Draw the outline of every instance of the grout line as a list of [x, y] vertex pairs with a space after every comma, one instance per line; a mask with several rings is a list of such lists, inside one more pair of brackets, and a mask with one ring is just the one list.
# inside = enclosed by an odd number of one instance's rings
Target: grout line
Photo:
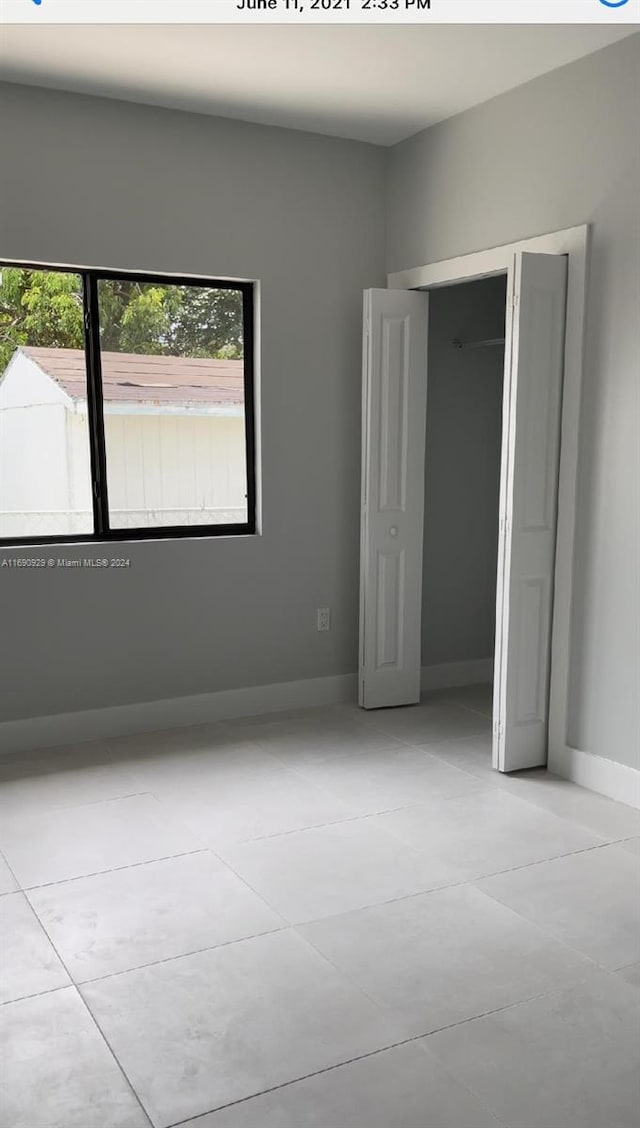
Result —
[[[94, 877], [155, 864], [162, 861], [208, 853], [212, 855], [248, 888], [261, 902], [281, 919], [284, 927], [300, 927], [367, 909], [394, 903], [452, 888], [476, 884], [494, 877], [516, 872], [565, 858], [606, 848], [617, 843], [605, 841], [589, 846], [499, 870], [492, 870], [484, 874], [462, 877], [409, 893], [334, 913], [301, 921], [290, 921], [239, 873], [222, 854], [218, 854], [213, 847], [203, 847], [193, 851], [151, 859], [107, 870], [102, 870], [52, 882], [18, 888], [3, 895], [8, 896], [19, 892], [27, 895], [32, 892]], [[309, 830], [320, 829], [324, 826], [343, 825], [340, 822], [305, 828], [232, 844], [234, 849], [275, 838], [284, 837]], [[416, 856], [420, 856], [425, 853], [402, 840], [392, 831], [384, 830], [384, 833]], [[387, 812], [379, 812], [375, 815], [360, 816], [343, 821], [352, 822], [372, 818], [382, 814], [414, 809], [422, 804], [414, 804], [408, 807], [395, 808]], [[250, 939], [250, 936], [238, 939]], [[267, 932], [278, 931], [272, 929]]]
[[[461, 765], [453, 764], [445, 757], [432, 750], [442, 745], [449, 746], [453, 741], [448, 740], [438, 742], [432, 746], [418, 746], [418, 750], [422, 751], [450, 767], [475, 779], [486, 788], [502, 793], [544, 812], [551, 817], [588, 832], [610, 844], [619, 844], [625, 841], [635, 841], [639, 835], [626, 836], [622, 839], [610, 839], [591, 824], [563, 813], [555, 811], [529, 794], [523, 794], [507, 786], [502, 786], [497, 780], [501, 778], [508, 781], [520, 778], [522, 782], [524, 772], [537, 771], [543, 772], [550, 780], [560, 782], [570, 789], [577, 789], [607, 803], [620, 802], [597, 792], [593, 792], [572, 781], [557, 775], [549, 770], [548, 765], [542, 765], [537, 769], [528, 769], [512, 774], [493, 771], [487, 776], [478, 774]], [[479, 734], [461, 738], [456, 743], [477, 739]]]
[[[369, 1052], [334, 1064], [238, 1099], [197, 1113], [192, 1117], [168, 1124], [166, 1128], [187, 1128], [204, 1116], [209, 1115], [247, 1103], [262, 1096], [292, 1087], [292, 1086], [382, 1054], [415, 1043], [425, 1042], [434, 1035], [520, 1007], [563, 990], [572, 988], [559, 987], [526, 998], [441, 1027], [394, 1042]], [[460, 1086], [473, 1096], [491, 1115], [496, 1116], [477, 1095], [435, 1058], [439, 1067]], [[376, 1004], [383, 1015], [385, 1010]], [[496, 1128], [499, 1128], [499, 1121], [496, 1120]]]
[[[485, 784], [482, 779], [466, 771], [447, 764], [453, 771], [465, 779], [473, 779], [477, 784], [477, 788], [445, 795], [437, 794], [433, 798], [427, 797], [401, 802], [394, 806], [378, 808], [356, 815], [348, 815], [341, 818], [261, 835], [252, 838], [235, 841], [218, 842], [212, 850], [229, 848], [236, 849], [253, 843], [343, 824], [377, 818], [383, 815], [414, 808], [434, 801], [441, 802], [448, 802], [478, 794], [484, 791], [495, 790], [495, 785]], [[321, 794], [339, 802], [347, 802], [335, 791], [310, 779], [296, 768], [288, 768], [291, 772]], [[427, 760], [432, 757], [442, 763], [447, 762], [433, 756], [425, 749], [410, 745], [403, 745], [403, 747], [423, 754]], [[394, 749], [386, 749], [380, 751], [395, 753]], [[224, 861], [224, 855], [217, 855]]]
[[[143, 970], [147, 967], [152, 967], [181, 960], [195, 955], [270, 935], [289, 930], [295, 931], [299, 935], [298, 930], [341, 917], [353, 914], [404, 902], [420, 897], [443, 892], [450, 889], [469, 888], [476, 888], [476, 883], [505, 872], [514, 872], [534, 865], [543, 864], [546, 859], [541, 862], [530, 863], [505, 871], [499, 871], [476, 878], [467, 878], [444, 884], [439, 884], [407, 894], [389, 898], [383, 901], [377, 901], [338, 912], [302, 920], [292, 921], [285, 917], [276, 909], [239, 874], [222, 859], [220, 859], [225, 866], [271, 911], [281, 920], [280, 926], [217, 943], [210, 944], [200, 948], [157, 959], [90, 978], [81, 980], [75, 979], [64, 965], [70, 977], [70, 984], [78, 986], [85, 985], [124, 975], [130, 972]], [[44, 925], [28, 897], [28, 891], [16, 891], [23, 892], [38, 922], [53, 945], [53, 943]], [[332, 964], [329, 959], [304, 937], [300, 937], [310, 944], [314, 951], [318, 954], [341, 974], [340, 968]], [[549, 938], [558, 942], [556, 938], [542, 930]], [[588, 850], [602, 849], [597, 846], [588, 848]], [[508, 909], [495, 898], [490, 898]], [[154, 863], [137, 863], [140, 866]], [[214, 852], [204, 850], [197, 853], [201, 853]], [[515, 910], [511, 910], [515, 915], [520, 916]], [[558, 857], [573, 856], [571, 855], [562, 855]], [[123, 868], [138, 868], [137, 867], [121, 867]], [[576, 851], [580, 853], [587, 851]], [[476, 891], [483, 893], [480, 889]]]
[[[202, 841], [205, 848], [209, 849], [226, 864], [229, 865], [224, 856], [216, 851], [228, 848], [237, 849], [252, 843], [332, 826], [338, 826], [344, 823], [360, 821], [420, 805], [420, 801], [405, 802], [393, 806], [380, 808], [356, 815], [345, 815], [344, 817], [275, 832], [237, 841], [220, 841], [213, 845], [204, 838], [187, 823], [182, 824], [192, 835]], [[281, 761], [277, 761], [289, 774], [302, 781], [312, 790], [334, 802], [343, 803], [347, 802], [338, 793], [311, 779], [302, 771]], [[149, 793], [175, 817], [182, 821], [179, 811], [174, 810], [170, 799], [153, 791]], [[463, 770], [447, 765], [464, 780], [471, 778], [477, 783], [477, 791], [488, 789], [482, 780]], [[410, 744], [400, 743], [401, 750], [410, 749], [419, 752], [427, 760], [431, 757], [427, 750]], [[439, 794], [436, 799], [446, 801], [463, 797], [470, 793], [466, 790], [445, 796]], [[366, 755], [366, 751], [349, 756], [335, 758], [341, 761], [345, 759], [357, 761], [360, 755]], [[378, 750], [383, 754], [395, 754], [397, 750], [393, 748]], [[428, 802], [426, 796], [421, 802]]]
[[[430, 702], [421, 700], [414, 705], [403, 708], [416, 708], [425, 704], [436, 704], [471, 713], [475, 716], [482, 717], [486, 723], [477, 733], [466, 734], [470, 737], [477, 737], [485, 734], [487, 728], [491, 733], [491, 716], [481, 711], [446, 698], [435, 698]], [[368, 711], [366, 719], [362, 723], [369, 725], [375, 730], [402, 743], [408, 743], [403, 736], [395, 735], [375, 722], [373, 715], [383, 710]], [[451, 736], [453, 737], [441, 737], [433, 743], [444, 743], [455, 740], [464, 739], [468, 737]]]
[[[411, 900], [420, 897], [440, 893], [450, 889], [457, 889], [466, 887], [475, 889], [518, 917], [534, 927], [552, 941], [570, 949], [586, 959], [590, 959], [585, 953], [560, 940], [518, 912], [483, 890], [478, 888], [478, 883], [495, 876], [505, 873], [514, 872], [557, 859], [551, 858], [502, 871], [497, 871], [478, 878], [465, 879], [425, 889], [365, 905], [359, 906], [339, 912], [300, 921], [290, 921], [276, 909], [259, 893], [253, 889], [245, 879], [238, 874], [229, 866], [230, 871], [276, 915], [282, 922], [280, 926], [206, 946], [186, 952], [181, 952], [174, 955], [154, 960], [83, 980], [75, 979], [62, 959], [44, 925], [27, 895], [26, 891], [16, 891], [23, 892], [32, 911], [38, 923], [47, 937], [66, 972], [69, 976], [70, 982], [62, 987], [50, 989], [50, 991], [64, 989], [64, 986], [74, 986], [78, 988], [130, 973], [188, 958], [191, 956], [249, 941], [289, 930], [294, 931], [300, 936], [300, 929], [305, 928], [334, 919]], [[336, 965], [310, 941], [305, 937], [301, 937], [306, 943], [341, 975], [345, 973]], [[559, 858], [570, 857], [576, 854], [598, 850], [605, 847], [598, 845], [567, 854], [556, 856]], [[363, 989], [359, 988], [362, 993], [378, 1006], [375, 999]], [[591, 960], [598, 969], [605, 970], [596, 961]], [[49, 991], [36, 992], [34, 995], [49, 993]], [[138, 863], [138, 865], [154, 864], [150, 863]], [[195, 853], [204, 853], [208, 852], [203, 850]]]
[[261, 903], [278, 917], [282, 922], [282, 928], [269, 931], [281, 931], [292, 926], [285, 916], [271, 904], [262, 893], [258, 892], [249, 882], [246, 877], [242, 875], [222, 856], [211, 850], [211, 852], [246, 888], [252, 895], [259, 899]]
[[193, 830], [187, 821], [183, 820], [183, 816], [178, 809], [173, 807], [170, 798], [168, 801], [165, 795], [149, 792], [158, 804], [167, 814], [169, 818], [176, 822], [194, 841], [200, 842], [202, 849], [210, 849], [208, 844], [198, 831]]
[[16, 874], [13, 868], [8, 861], [4, 853], [0, 852], [0, 858], [4, 863], [10, 874], [16, 884], [16, 888], [13, 890], [9, 890], [4, 894], [2, 896], [8, 895], [13, 892], [18, 892], [22, 890]]
[[[134, 798], [148, 797], [155, 798], [152, 793], [148, 791], [137, 791], [124, 794], [112, 795], [79, 803], [64, 804], [60, 806], [55, 806], [31, 810], [14, 815], [9, 815], [8, 818], [33, 819], [41, 819], [59, 813], [85, 809], [89, 807], [110, 803], [119, 802]], [[0, 790], [4, 781], [0, 780]], [[21, 782], [27, 777], [21, 777]]]
[[99, 1035], [102, 1039], [122, 1076], [125, 1081], [150, 1128], [154, 1128], [152, 1120], [131, 1080], [130, 1080], [115, 1051], [86, 1000], [80, 988], [76, 984], [75, 988], [83, 1004]]
[[64, 885], [89, 878], [122, 871], [173, 859], [191, 856], [197, 854], [211, 852], [204, 846], [190, 851], [184, 851], [176, 854], [157, 857], [110, 868], [77, 875], [48, 882], [33, 885], [21, 886], [14, 892], [22, 892], [26, 894], [37, 889], [49, 888], [59, 885]]
[[[503, 874], [516, 872], [559, 859], [606, 848], [610, 843], [602, 843], [564, 854], [510, 868], [505, 870], [493, 871], [478, 877], [466, 877], [443, 884], [439, 883], [431, 887], [353, 908], [301, 921], [289, 921], [289, 926], [296, 929], [302, 928], [352, 914], [390, 905], [424, 896], [440, 893], [450, 889], [457, 889], [465, 887], [477, 888], [478, 883]], [[558, 943], [562, 943], [549, 933], [545, 933], [548, 937]], [[490, 898], [502, 905], [495, 897]], [[478, 888], [478, 892], [485, 892]]]
[[490, 899], [501, 908], [507, 910], [510, 914], [526, 924], [549, 941], [581, 958], [589, 967], [584, 967], [584, 973], [575, 982], [566, 984], [563, 989], [570, 989], [585, 981], [584, 976], [589, 972], [596, 972], [607, 975], [616, 973], [602, 964], [593, 956], [571, 943], [566, 939], [555, 935], [544, 926], [511, 906], [501, 901], [492, 894], [473, 886], [479, 892]]
[[242, 840], [241, 842], [233, 842], [217, 843], [221, 849], [229, 848], [235, 849], [253, 844], [253, 843], [267, 841], [277, 838], [284, 838], [296, 834], [303, 834], [309, 831], [317, 830], [376, 818], [382, 815], [413, 808], [422, 804], [414, 803], [409, 804], [405, 803], [399, 806], [372, 811], [365, 814], [348, 816], [344, 818], [330, 821], [257, 836], [254, 838]]
[[193, 956], [211, 951], [215, 951], [241, 943], [286, 931], [290, 931], [293, 927], [283, 920], [282, 926], [269, 929], [260, 932], [223, 941], [185, 952], [180, 952], [173, 955], [150, 961], [87, 979], [77, 980], [72, 980], [73, 984], [79, 988], [146, 969], [176, 962]]
[[493, 714], [485, 711], [480, 708], [461, 701], [454, 701], [452, 698], [449, 703], [454, 705], [459, 708], [463, 709], [475, 715], [481, 716], [491, 723]]
[[[237, 871], [223, 855], [217, 851], [225, 846], [218, 842], [218, 849], [208, 844], [205, 840], [201, 838], [205, 850], [215, 858], [232, 874], [239, 880], [252, 895], [259, 899], [261, 903], [278, 917], [282, 922], [284, 927], [289, 927], [289, 923], [283, 915], [259, 892], [250, 884], [248, 880]], [[178, 813], [173, 811], [170, 802], [161, 797], [157, 800], [175, 817]], [[184, 826], [194, 838], [200, 838], [200, 834], [193, 831], [185, 821]], [[243, 842], [234, 846], [244, 845]], [[181, 826], [183, 820], [180, 818]]]
[[140, 1108], [149, 1125], [153, 1128], [152, 1123], [133, 1085], [129, 1079], [114, 1051], [83, 996], [78, 985], [74, 980], [61, 954], [49, 933], [35, 911], [28, 897], [25, 898], [38, 924], [47, 938], [54, 952], [70, 981], [68, 985], [78, 996], [84, 1008], [106, 1046], [117, 1068], [120, 1072], [136, 1103]]
[[6, 999], [0, 1002], [0, 1009], [11, 1005], [43, 996], [53, 994], [75, 988], [75, 983], [70, 978], [69, 982], [54, 988], [49, 988], [36, 992], [32, 992], [26, 995], [17, 996], [16, 998]]
[[608, 841], [602, 841], [595, 844], [537, 860], [517, 866], [511, 867], [493, 872], [469, 879], [469, 883], [474, 884], [487, 880], [491, 878], [509, 873], [516, 872], [526, 869], [547, 864], [567, 858], [606, 849], [615, 844]]
[[[149, 864], [174, 858], [188, 856], [199, 853], [210, 852], [255, 894], [269, 907], [279, 915], [278, 910], [274, 909], [264, 897], [247, 882], [245, 878], [234, 869], [224, 855], [216, 852], [229, 846], [233, 849], [238, 849], [256, 842], [266, 841], [312, 830], [317, 830], [333, 826], [339, 826], [345, 823], [358, 822], [376, 818], [394, 812], [412, 809], [424, 805], [426, 799], [421, 802], [405, 803], [389, 808], [374, 810], [364, 814], [349, 816], [345, 818], [332, 820], [307, 826], [260, 836], [239, 842], [225, 843], [217, 843], [216, 846], [211, 846], [202, 838], [203, 845], [197, 849], [188, 851], [183, 851], [173, 855], [164, 855], [158, 858], [146, 859], [141, 862], [135, 862], [128, 865], [118, 866], [48, 882], [26, 886], [20, 886], [18, 881], [19, 889], [7, 892], [26, 891], [44, 888], [92, 877]], [[555, 858], [564, 857], [609, 845], [616, 844], [612, 841], [604, 838], [593, 846], [587, 847], [560, 855], [555, 855], [551, 858], [544, 858], [534, 862], [525, 863], [521, 866], [511, 866], [501, 870], [492, 871], [473, 878], [466, 878], [462, 881], [449, 883], [451, 887], [464, 884], [468, 881], [478, 881], [504, 873], [510, 872], [551, 861]], [[461, 775], [478, 782], [478, 791], [486, 790], [495, 793], [496, 787], [489, 784], [485, 785], [483, 780], [469, 772], [451, 765], [446, 764]], [[340, 800], [339, 796], [319, 786], [313, 781], [309, 781], [303, 773], [296, 772], [295, 768], [290, 770], [303, 779], [319, 792]], [[465, 792], [455, 795], [440, 795], [436, 797], [438, 801], [446, 804], [477, 793], [476, 792]], [[172, 810], [171, 802], [162, 796], [158, 796], [151, 792], [142, 792], [154, 798], [158, 803], [175, 816], [176, 812]], [[505, 790], [505, 794], [516, 800], [520, 800], [539, 810], [547, 810], [529, 800]], [[416, 853], [421, 852], [392, 833], [388, 832], [397, 841], [401, 842], [404, 846]], [[567, 822], [577, 826], [582, 824], [574, 823], [563, 816], [556, 815], [552, 812], [546, 812], [561, 822]], [[433, 755], [425, 749], [418, 748], [416, 750], [421, 752], [428, 756]], [[125, 797], [115, 797], [110, 800], [99, 800], [95, 802], [116, 801]], [[17, 882], [17, 877], [7, 861], [7, 866]], [[434, 756], [440, 763], [447, 763], [447, 761]], [[595, 831], [589, 832], [599, 837]], [[625, 841], [628, 839], [621, 839], [614, 842]], [[461, 739], [474, 739], [473, 736]], [[190, 828], [185, 823], [185, 830]], [[390, 900], [398, 900], [403, 898], [394, 898]], [[423, 890], [422, 892], [428, 892], [432, 890]], [[85, 804], [81, 806], [94, 805], [92, 804]], [[590, 829], [585, 827], [585, 832]], [[443, 888], [443, 885], [436, 888]], [[415, 747], [410, 745], [406, 747]]]

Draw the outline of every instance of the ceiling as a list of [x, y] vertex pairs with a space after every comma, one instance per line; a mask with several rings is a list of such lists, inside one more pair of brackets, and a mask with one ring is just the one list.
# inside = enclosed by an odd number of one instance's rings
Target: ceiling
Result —
[[5, 25], [0, 34], [1, 73], [6, 80], [212, 114], [388, 145], [633, 33], [633, 27], [533, 25], [340, 26], [180, 25]]

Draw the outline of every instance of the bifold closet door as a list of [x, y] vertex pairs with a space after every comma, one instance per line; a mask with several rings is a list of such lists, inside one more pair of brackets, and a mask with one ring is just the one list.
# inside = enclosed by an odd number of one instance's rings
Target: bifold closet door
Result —
[[421, 625], [427, 365], [428, 294], [401, 290], [368, 290], [364, 297], [364, 331], [362, 464], [359, 704], [366, 709], [419, 702], [421, 666]]
[[508, 304], [502, 456], [494, 701], [494, 767], [507, 772], [546, 764], [547, 759], [549, 682], [554, 579], [567, 276], [567, 259], [563, 256], [518, 253], [515, 258], [511, 289], [512, 299]]

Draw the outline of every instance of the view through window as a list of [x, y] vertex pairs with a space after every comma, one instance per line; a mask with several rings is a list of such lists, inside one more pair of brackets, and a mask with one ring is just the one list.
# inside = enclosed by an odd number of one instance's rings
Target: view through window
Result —
[[33, 269], [2, 267], [0, 286], [0, 539], [12, 541], [141, 535], [254, 531], [253, 474], [252, 284], [177, 282], [170, 278]]
[[7, 539], [91, 534], [94, 528], [87, 405], [87, 382], [84, 355], [83, 286], [81, 275], [73, 273], [2, 267], [0, 287], [0, 538]]

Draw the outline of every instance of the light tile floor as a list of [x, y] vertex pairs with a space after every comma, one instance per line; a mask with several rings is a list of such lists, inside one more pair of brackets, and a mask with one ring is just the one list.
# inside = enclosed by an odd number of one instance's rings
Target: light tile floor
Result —
[[157, 733], [0, 760], [0, 1128], [298, 1128], [637, 1128], [640, 1105], [640, 813], [539, 771], [506, 777], [490, 771], [490, 694], [481, 686], [429, 696], [420, 706], [367, 714], [342, 706]]

